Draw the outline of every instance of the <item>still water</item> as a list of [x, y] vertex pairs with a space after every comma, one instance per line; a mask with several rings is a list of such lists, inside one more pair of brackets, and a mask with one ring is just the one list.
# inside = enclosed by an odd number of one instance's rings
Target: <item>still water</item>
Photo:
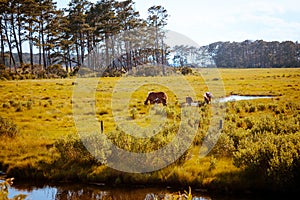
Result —
[[[114, 187], [109, 187], [101, 185], [87, 184], [84, 185], [80, 184], [68, 184], [52, 186], [38, 186], [26, 184], [19, 185], [15, 185], [9, 188], [9, 198], [11, 199], [16, 195], [23, 194], [27, 195], [26, 200], [162, 200], [181, 199], [174, 196], [171, 196], [171, 194], [178, 194], [180, 190], [180, 194], [184, 194], [185, 189], [177, 189], [157, 187], [158, 188], [150, 187], [120, 187], [122, 188]], [[261, 194], [245, 193], [237, 195], [238, 194], [218, 194], [208, 193], [202, 190], [192, 190], [193, 200], [260, 200], [273, 199], [271, 200], [280, 199], [280, 200], [287, 199], [291, 199], [291, 197], [284, 195], [284, 196], [273, 194], [269, 194], [265, 193]], [[186, 198], [180, 198], [183, 200]]]
[[271, 98], [274, 96], [246, 96], [234, 95], [230, 95], [230, 96], [222, 98], [219, 99], [219, 102], [229, 102], [236, 101], [249, 100], [260, 99], [267, 98]]
[[[73, 185], [52, 186], [37, 187], [26, 185], [19, 185], [9, 188], [9, 198], [13, 198], [14, 196], [19, 194], [23, 194], [27, 195], [26, 200], [153, 200], [160, 199], [164, 198], [169, 200], [168, 195], [174, 194], [178, 194], [178, 191], [174, 191], [170, 189], [164, 188], [144, 188], [140, 187], [132, 188], [134, 187], [126, 188], [117, 188], [92, 185]], [[209, 200], [213, 199], [209, 196], [198, 192], [193, 193], [193, 200]], [[180, 192], [184, 195], [184, 190]]]

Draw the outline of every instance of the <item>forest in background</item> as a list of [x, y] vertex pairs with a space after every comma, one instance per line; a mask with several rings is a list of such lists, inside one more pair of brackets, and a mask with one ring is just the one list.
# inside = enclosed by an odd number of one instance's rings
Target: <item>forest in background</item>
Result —
[[[17, 72], [24, 73], [39, 74], [40, 70], [49, 73], [49, 69], [64, 67], [65, 72], [69, 72], [76, 67], [81, 67], [87, 58], [88, 66], [92, 66], [93, 70], [109, 66], [127, 69], [137, 65], [143, 58], [151, 56], [152, 61], [158, 64], [165, 64], [166, 46], [163, 41], [164, 35], [162, 29], [167, 23], [167, 19], [168, 15], [166, 9], [161, 6], [153, 6], [148, 9], [149, 16], [145, 19], [140, 18], [139, 12], [134, 9], [134, 2], [130, 0], [120, 2], [112, 0], [101, 0], [94, 4], [86, 0], [72, 0], [66, 8], [60, 9], [56, 8], [56, 3], [52, 0], [42, 0], [36, 1], [28, 0], [22, 1], [16, 0], [12, 1], [2, 0], [0, 5], [1, 43], [1, 49], [0, 62], [3, 68], [7, 67], [10, 72]], [[134, 30], [139, 39], [127, 35], [130, 30]], [[142, 46], [148, 47], [144, 50], [136, 47], [142, 40], [145, 44]], [[116, 64], [113, 59], [121, 55], [123, 56], [121, 61]], [[29, 55], [24, 53], [25, 46], [26, 44], [29, 50]], [[91, 57], [86, 58], [88, 55], [94, 55]], [[25, 55], [29, 58], [25, 61]]]
[[119, 1], [113, 0], [101, 0], [96, 3], [92, 3], [87, 0], [71, 0], [66, 8], [57, 8], [55, 0], [10, 0], [0, 0], [0, 33], [1, 37], [0, 62], [0, 76], [4, 79], [11, 79], [65, 77], [75, 75], [82, 66], [85, 72], [96, 72], [100, 75], [117, 76], [129, 71], [134, 67], [148, 65], [162, 65], [176, 67], [204, 67], [233, 68], [269, 68], [300, 67], [300, 46], [298, 42], [289, 41], [277, 42], [279, 41], [267, 42], [262, 40], [237, 42], [216, 42], [205, 46], [199, 47], [180, 45], [171, 47], [166, 44], [167, 31], [163, 29], [167, 24], [169, 16], [166, 9], [159, 5], [153, 6], [148, 9], [148, 17], [144, 19], [140, 17], [139, 11], [135, 10], [134, 0]]
[[268, 42], [261, 40], [252, 41], [246, 40], [242, 42], [217, 42], [209, 45], [205, 48], [213, 59], [217, 67], [224, 68], [267, 68], [300, 67], [300, 46], [298, 42], [287, 41], [281, 42], [276, 41]]

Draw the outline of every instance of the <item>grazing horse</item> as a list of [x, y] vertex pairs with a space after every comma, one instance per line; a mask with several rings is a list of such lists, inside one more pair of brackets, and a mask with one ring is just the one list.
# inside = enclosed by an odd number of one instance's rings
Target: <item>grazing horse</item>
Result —
[[210, 103], [213, 96], [212, 97], [212, 93], [208, 92], [207, 92], [202, 96], [204, 96], [204, 100], [206, 104], [209, 104]]
[[191, 104], [193, 101], [192, 97], [187, 96], [186, 98], [186, 102], [188, 105], [192, 105]]
[[186, 98], [186, 102], [182, 103], [181, 102], [181, 107], [188, 106], [200, 107], [204, 105], [205, 103], [206, 102], [198, 101], [193, 101], [192, 97], [188, 96]]
[[148, 92], [148, 95], [145, 101], [144, 102], [145, 105], [149, 104], [148, 103], [149, 100], [150, 102], [150, 104], [154, 104], [157, 103], [155, 104], [161, 103], [165, 106], [167, 105], [166, 101], [167, 99], [167, 95], [163, 92]]

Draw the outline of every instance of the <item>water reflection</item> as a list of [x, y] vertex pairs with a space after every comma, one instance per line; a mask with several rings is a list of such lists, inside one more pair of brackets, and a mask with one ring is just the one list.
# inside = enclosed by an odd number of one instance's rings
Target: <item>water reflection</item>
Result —
[[[13, 196], [20, 194], [24, 194], [28, 195], [26, 200], [148, 200], [167, 199], [171, 199], [171, 194], [179, 194], [174, 191], [168, 189], [150, 188], [106, 188], [101, 186], [85, 185], [66, 185], [55, 187], [47, 186], [40, 188], [35, 187], [26, 185], [16, 185], [10, 188], [9, 193], [9, 198], [13, 198]], [[212, 200], [209, 196], [198, 194], [194, 196], [193, 200]], [[182, 195], [185, 192], [181, 192]]]
[[[175, 190], [164, 188], [148, 188], [150, 187], [142, 188], [133, 188], [135, 187], [123, 188], [107, 187], [99, 185], [82, 185], [66, 184], [58, 186], [48, 186], [38, 187], [34, 185], [23, 184], [21, 185], [13, 185], [14, 187], [9, 187], [9, 198], [11, 199], [15, 196], [19, 194], [26, 194], [27, 196], [25, 200], [162, 200], [181, 199], [179, 198], [173, 198], [177, 196], [170, 196], [178, 193], [179, 190]], [[270, 199], [274, 200], [279, 199], [293, 199], [287, 194], [282, 195], [271, 193], [257, 193], [259, 194], [251, 193], [227, 194], [228, 195], [220, 194], [217, 195], [212, 193], [208, 194], [196, 189], [192, 192], [193, 196], [193, 200], [263, 200]], [[181, 194], [184, 194], [184, 190], [181, 190]], [[186, 198], [180, 198], [183, 200]]]

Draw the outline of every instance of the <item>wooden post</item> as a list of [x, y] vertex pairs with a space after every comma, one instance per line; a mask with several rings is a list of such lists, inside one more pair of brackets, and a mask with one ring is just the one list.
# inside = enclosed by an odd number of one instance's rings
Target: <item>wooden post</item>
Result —
[[103, 125], [103, 121], [101, 119], [100, 124], [100, 128], [102, 134], [104, 130]]
[[219, 129], [222, 129], [223, 127], [222, 119], [221, 121], [220, 119], [219, 125]]

